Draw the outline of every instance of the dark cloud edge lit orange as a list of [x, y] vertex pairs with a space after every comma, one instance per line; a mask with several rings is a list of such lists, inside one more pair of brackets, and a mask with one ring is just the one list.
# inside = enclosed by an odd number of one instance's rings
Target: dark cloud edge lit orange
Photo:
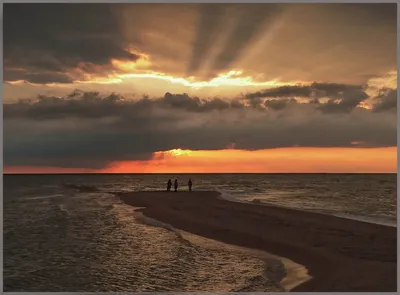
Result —
[[287, 148], [251, 151], [230, 149], [215, 151], [193, 151], [177, 149], [165, 152], [156, 152], [151, 160], [143, 161], [121, 161], [110, 163], [105, 169], [86, 169], [51, 167], [26, 167], [22, 166], [4, 167], [4, 174], [37, 174], [78, 173], [109, 173], [113, 174], [146, 173], [397, 173], [397, 147], [387, 147], [385, 148]]
[[[75, 92], [68, 96], [83, 96], [77, 100], [42, 96], [38, 102], [5, 104], [4, 109], [5, 122], [15, 122], [7, 127], [5, 134], [14, 138], [12, 142], [7, 142], [5, 151], [6, 171], [31, 171], [35, 166], [40, 170], [44, 167], [64, 167], [63, 171], [130, 172], [166, 172], [170, 171], [207, 172], [216, 171], [216, 167], [222, 168], [219, 172], [335, 172], [340, 170], [350, 172], [393, 171], [384, 155], [388, 152], [379, 148], [396, 145], [393, 126], [380, 125], [381, 120], [394, 115], [395, 106], [377, 111], [357, 107], [358, 99], [352, 106], [352, 112], [348, 112], [347, 108], [339, 109], [340, 103], [335, 103], [333, 115], [337, 115], [340, 110], [350, 122], [343, 124], [331, 123], [327, 124], [326, 118], [334, 118], [317, 104], [313, 103], [303, 103], [268, 109], [260, 108], [253, 104], [237, 106], [221, 100], [199, 101], [186, 95], [175, 95], [167, 93], [164, 97], [157, 100], [144, 99], [135, 101], [126, 101], [118, 95], [100, 96], [96, 93]], [[15, 137], [10, 130], [25, 132], [17, 124], [28, 124], [31, 129], [36, 124], [51, 130], [53, 125], [45, 126], [56, 119], [68, 125], [75, 124], [74, 130], [61, 135], [55, 128], [52, 132], [60, 139], [50, 141], [49, 135], [43, 134], [41, 143], [39, 137], [26, 134], [26, 138], [31, 142], [28, 149], [20, 144], [21, 138]], [[153, 157], [159, 155], [167, 155], [172, 154], [156, 152], [162, 150], [176, 150], [180, 147], [189, 151], [191, 155], [184, 163], [176, 161], [186, 154], [173, 153], [174, 157]], [[292, 113], [293, 106], [298, 115], [305, 111], [316, 118], [309, 122], [302, 114], [304, 124], [292, 119]], [[271, 89], [256, 96], [267, 96], [278, 91], [304, 91], [304, 87], [296, 87]], [[219, 112], [219, 118], [226, 116], [234, 125], [224, 125], [215, 120], [215, 111]], [[237, 125], [234, 118], [247, 113], [257, 120], [249, 119]], [[78, 119], [89, 126], [90, 133], [84, 134], [75, 122]], [[282, 118], [274, 121], [265, 121], [265, 126], [260, 129], [257, 117], [264, 120], [277, 115]], [[198, 119], [215, 123], [207, 130], [196, 123]], [[186, 130], [187, 126], [179, 123], [182, 119], [189, 123], [194, 119], [195, 128]], [[283, 165], [280, 157], [269, 157], [278, 151], [286, 151]], [[168, 117], [148, 117], [153, 111], [157, 114], [167, 111]], [[209, 156], [217, 167], [203, 166]], [[339, 152], [348, 155], [332, 161], [331, 157]], [[308, 156], [308, 163], [303, 162], [292, 165], [304, 156]], [[304, 147], [307, 142], [317, 144], [306, 151]], [[34, 165], [25, 165], [36, 158], [42, 162]], [[170, 130], [158, 127], [172, 123], [174, 127]], [[149, 146], [136, 148], [144, 140]], [[194, 163], [190, 162], [201, 155], [203, 159]], [[237, 128], [241, 128], [249, 124], [244, 131], [235, 132]], [[239, 141], [230, 136], [226, 132], [239, 136]], [[321, 134], [321, 127], [325, 124], [326, 133]], [[219, 159], [211, 155], [218, 155], [223, 162], [216, 165]], [[355, 93], [350, 86], [351, 93], [364, 94], [358, 89]], [[228, 146], [238, 148], [233, 150], [223, 150]], [[347, 87], [333, 83], [334, 88]], [[292, 146], [289, 152], [282, 144]], [[346, 141], [350, 138], [358, 138], [362, 140]], [[208, 148], [188, 148], [199, 145]], [[259, 156], [257, 164], [253, 161], [255, 156]], [[291, 125], [281, 129], [282, 123]], [[126, 128], [126, 126], [137, 126], [132, 130]], [[293, 128], [297, 128], [297, 134], [293, 134]], [[371, 151], [376, 151], [375, 156], [371, 156]], [[99, 130], [99, 126], [103, 126], [105, 131]], [[339, 144], [347, 149], [335, 147]], [[238, 167], [238, 156], [242, 161]], [[181, 131], [173, 131], [177, 126]], [[10, 164], [10, 159], [18, 165]], [[359, 120], [364, 116], [365, 123]], [[336, 166], [340, 161], [342, 168]], [[330, 153], [326, 152], [330, 144]], [[382, 167], [382, 158], [386, 166]], [[259, 167], [260, 162], [265, 168]], [[106, 151], [112, 149], [112, 154]], [[226, 153], [232, 156], [226, 158]], [[211, 142], [210, 135], [214, 138]]]

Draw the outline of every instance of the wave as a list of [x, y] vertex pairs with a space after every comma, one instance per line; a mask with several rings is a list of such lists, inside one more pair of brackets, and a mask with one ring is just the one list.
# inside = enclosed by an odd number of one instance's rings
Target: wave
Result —
[[217, 188], [214, 190], [221, 194], [220, 195], [219, 198], [229, 201], [233, 202], [244, 203], [249, 203], [249, 201], [246, 201], [234, 196], [223, 190], [218, 188]]
[[[156, 227], [158, 227], [166, 229], [172, 232], [178, 233], [179, 231], [171, 225], [146, 216], [142, 213], [137, 211], [134, 211], [134, 214], [133, 214], [136, 220], [139, 221], [144, 224]], [[137, 208], [137, 210], [143, 209], [141, 208]]]
[[52, 195], [38, 196], [25, 198], [25, 200], [36, 200], [47, 199], [51, 199], [59, 197], [63, 197], [65, 195], [61, 194], [50, 194]]
[[70, 216], [70, 212], [68, 210], [64, 205], [65, 204], [59, 204], [59, 209], [63, 212], [64, 212], [69, 216]]
[[169, 231], [175, 233], [178, 238], [185, 244], [190, 246], [192, 245], [189, 240], [185, 239], [181, 232], [177, 229], [171, 225], [152, 218], [146, 216], [141, 212], [140, 212], [136, 210], [141, 210], [143, 208], [135, 208], [133, 215], [136, 220], [137, 221], [145, 225], [161, 228], [167, 229]]
[[82, 192], [99, 192], [100, 190], [95, 186], [90, 185], [86, 185], [68, 184], [64, 184], [63, 186], [68, 189], [71, 189]]

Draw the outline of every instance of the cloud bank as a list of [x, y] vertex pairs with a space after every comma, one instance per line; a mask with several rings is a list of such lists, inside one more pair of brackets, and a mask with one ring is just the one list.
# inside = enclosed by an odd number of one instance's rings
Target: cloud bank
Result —
[[[324, 103], [312, 99], [301, 101], [294, 97], [288, 98], [288, 88], [276, 88], [234, 99], [226, 100], [217, 98], [203, 99], [185, 94], [166, 93], [163, 97], [145, 97], [135, 100], [126, 99], [122, 96], [114, 93], [105, 95], [97, 92], [85, 92], [77, 90], [64, 97], [54, 97], [42, 95], [31, 101], [23, 101], [4, 105], [4, 153], [5, 165], [14, 166], [51, 166], [81, 168], [103, 168], [113, 161], [150, 159], [153, 153], [177, 148], [195, 150], [214, 150], [223, 149], [234, 144], [235, 148], [249, 150], [299, 146], [316, 147], [351, 147], [355, 145], [369, 147], [384, 147], [397, 145], [396, 91], [385, 89], [375, 99], [376, 103], [371, 110], [354, 105], [366, 94], [358, 87], [325, 85], [332, 97]], [[249, 98], [253, 99], [257, 96], [260, 104], [249, 104]], [[331, 99], [343, 99], [338, 103], [333, 103]], [[268, 98], [272, 92], [275, 99]], [[302, 87], [301, 94], [306, 94]], [[259, 97], [267, 94], [267, 98]]]

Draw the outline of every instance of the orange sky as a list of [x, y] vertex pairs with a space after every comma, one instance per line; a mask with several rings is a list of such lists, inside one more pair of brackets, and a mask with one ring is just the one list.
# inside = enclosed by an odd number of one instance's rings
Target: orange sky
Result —
[[230, 149], [217, 151], [188, 151], [176, 150], [155, 153], [152, 160], [146, 161], [134, 161], [114, 162], [107, 168], [100, 170], [60, 168], [56, 167], [4, 167], [4, 173], [320, 173], [397, 173], [397, 147], [389, 147], [387, 148], [287, 148], [251, 151]]

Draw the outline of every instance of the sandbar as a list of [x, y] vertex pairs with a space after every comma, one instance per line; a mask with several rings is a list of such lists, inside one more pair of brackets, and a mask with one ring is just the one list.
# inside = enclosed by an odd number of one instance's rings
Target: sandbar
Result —
[[250, 203], [239, 203], [221, 199], [220, 193], [211, 191], [176, 192], [144, 191], [143, 192], [117, 193], [123, 202], [135, 207], [141, 207], [140, 211], [146, 216], [171, 225], [175, 228], [207, 238], [229, 244], [267, 252], [290, 260], [306, 267], [311, 278], [295, 287], [290, 291], [308, 292], [397, 292], [397, 228], [311, 212]]

